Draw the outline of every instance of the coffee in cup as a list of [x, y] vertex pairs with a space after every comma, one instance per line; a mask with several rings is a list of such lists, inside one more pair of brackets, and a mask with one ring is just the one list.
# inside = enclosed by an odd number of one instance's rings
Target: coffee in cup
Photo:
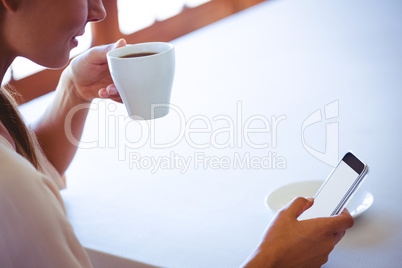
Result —
[[171, 91], [174, 79], [175, 65], [175, 57], [174, 48], [172, 44], [161, 42], [151, 42], [132, 45], [128, 45], [108, 52], [107, 57], [109, 67], [112, 78], [127, 110], [129, 115], [133, 119], [154, 119], [167, 115], [169, 110]]

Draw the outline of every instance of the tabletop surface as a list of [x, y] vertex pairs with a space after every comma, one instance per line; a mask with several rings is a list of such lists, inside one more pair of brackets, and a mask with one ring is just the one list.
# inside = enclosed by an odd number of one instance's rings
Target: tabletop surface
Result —
[[[400, 176], [396, 168], [400, 165], [402, 108], [400, 103], [402, 99], [402, 22], [400, 1], [347, 0], [276, 0], [263, 3], [173, 41], [176, 51], [176, 71], [170, 115], [153, 121], [131, 121], [122, 105], [103, 100], [93, 101], [78, 152], [67, 172], [68, 187], [62, 193], [68, 216], [81, 243], [93, 252], [104, 252], [108, 261], [98, 261], [98, 267], [114, 262], [130, 268], [151, 265], [166, 267], [238, 267], [258, 243], [262, 233], [274, 215], [264, 204], [265, 197], [278, 187], [297, 181], [326, 179], [337, 159], [350, 149], [370, 165], [371, 171], [362, 187], [374, 195], [374, 204], [360, 217], [331, 254], [326, 267], [397, 267], [401, 261], [402, 219], [400, 205], [402, 201]], [[21, 108], [28, 118], [35, 102]]]

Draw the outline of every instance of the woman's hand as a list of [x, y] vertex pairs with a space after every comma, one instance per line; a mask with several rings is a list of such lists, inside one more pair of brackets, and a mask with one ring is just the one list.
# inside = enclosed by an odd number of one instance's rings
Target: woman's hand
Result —
[[354, 220], [347, 210], [336, 216], [325, 218], [320, 218], [298, 221], [297, 218], [307, 209], [313, 205], [313, 199], [307, 199], [299, 197], [294, 200], [286, 207], [279, 211], [264, 234], [264, 239], [251, 257], [251, 259], [246, 265], [246, 267], [279, 267], [284, 268], [288, 267], [309, 268], [319, 267], [327, 262], [329, 254], [345, 234], [345, 230], [353, 226]]
[[122, 39], [113, 44], [105, 45], [92, 48], [86, 52], [74, 58], [63, 75], [67, 75], [69, 81], [73, 85], [68, 89], [76, 91], [70, 93], [74, 93], [85, 102], [90, 102], [95, 98], [99, 97], [104, 98], [109, 98], [118, 102], [122, 102], [119, 94], [111, 78], [107, 62], [106, 54], [113, 49], [126, 46], [126, 40]]
[[88, 104], [96, 97], [107, 98], [120, 102], [122, 101], [113, 83], [108, 67], [106, 53], [115, 48], [125, 46], [126, 42], [123, 39], [113, 44], [96, 47], [91, 49], [72, 60], [68, 67], [63, 71], [53, 99], [48, 108], [41, 118], [33, 127], [39, 142], [46, 156], [60, 174], [64, 174], [71, 162], [77, 150], [79, 141], [83, 131], [85, 122], [89, 109], [89, 105], [79, 106], [82, 104]]

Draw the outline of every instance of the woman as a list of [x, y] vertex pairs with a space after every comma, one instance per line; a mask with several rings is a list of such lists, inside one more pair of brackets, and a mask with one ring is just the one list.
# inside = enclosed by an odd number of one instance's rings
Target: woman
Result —
[[[115, 44], [96, 47], [73, 60], [63, 73], [56, 90], [55, 99], [39, 122], [30, 129], [26, 127], [18, 112], [12, 94], [5, 88], [1, 89], [0, 98], [0, 267], [92, 267], [84, 249], [77, 239], [66, 217], [62, 200], [58, 191], [64, 186], [61, 178], [71, 161], [77, 148], [69, 142], [64, 132], [64, 120], [69, 110], [80, 104], [89, 103], [96, 97], [109, 98], [121, 102], [119, 95], [111, 80], [105, 54], [112, 49], [125, 45], [125, 40], [120, 40]], [[86, 23], [102, 20], [106, 15], [101, 0], [0, 0], [0, 75], [1, 79], [16, 56], [23, 56], [50, 68], [61, 68], [68, 63], [70, 50], [77, 45], [76, 37], [83, 34]], [[346, 229], [353, 225], [353, 219], [347, 211], [333, 218], [323, 218], [298, 222], [297, 217], [313, 203], [312, 199], [297, 198], [285, 208], [279, 212], [268, 228], [260, 244], [243, 266], [250, 267], [319, 267], [327, 261], [328, 255], [344, 234]], [[81, 135], [88, 110], [82, 110], [73, 117], [72, 128], [73, 135], [78, 139]]]

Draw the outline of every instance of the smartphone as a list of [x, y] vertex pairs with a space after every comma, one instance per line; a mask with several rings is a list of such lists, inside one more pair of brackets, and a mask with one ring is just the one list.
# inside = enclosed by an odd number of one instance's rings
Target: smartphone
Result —
[[336, 215], [341, 213], [368, 173], [368, 166], [357, 158], [353, 153], [349, 152], [344, 155], [344, 156], [314, 196], [314, 202], [313, 206], [301, 214], [298, 218], [298, 220], [303, 220], [320, 217], [327, 217]]

